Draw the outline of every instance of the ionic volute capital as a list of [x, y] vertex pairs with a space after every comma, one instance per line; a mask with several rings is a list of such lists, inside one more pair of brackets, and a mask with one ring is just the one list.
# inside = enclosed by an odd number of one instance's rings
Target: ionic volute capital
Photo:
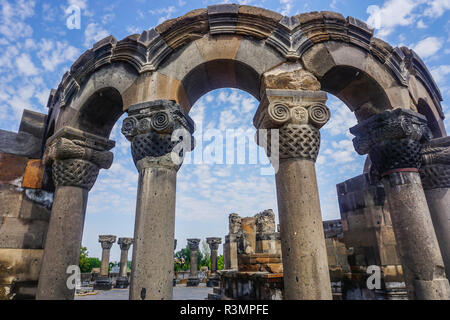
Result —
[[101, 243], [102, 249], [111, 249], [112, 245], [116, 242], [116, 236], [112, 235], [100, 235], [99, 238], [99, 242]]
[[200, 244], [201, 239], [193, 238], [191, 239], [187, 239], [187, 243], [191, 251], [198, 251], [199, 247], [199, 242]]
[[192, 120], [182, 108], [176, 102], [169, 100], [159, 100], [141, 103], [131, 106], [128, 111], [128, 117], [123, 121], [122, 132], [129, 141], [131, 141], [133, 159], [138, 169], [149, 166], [164, 166], [178, 170], [181, 165], [185, 152], [193, 150], [194, 145], [192, 135], [194, 131], [194, 124]]
[[275, 150], [273, 145], [272, 136], [278, 133], [278, 152], [280, 159], [300, 158], [315, 161], [317, 158], [320, 147], [320, 133], [319, 129], [325, 125], [330, 118], [330, 111], [325, 104], [327, 97], [326, 93], [322, 91], [290, 90], [267, 89], [264, 97], [254, 117], [254, 125], [258, 129], [257, 138], [257, 143], [265, 148], [268, 155]]
[[134, 242], [134, 239], [132, 238], [118, 238], [118, 242], [117, 242], [119, 245], [121, 250], [124, 251], [125, 249], [125, 251], [129, 250], [129, 249]]
[[396, 109], [394, 110], [388, 110], [373, 116], [366, 120], [351, 128], [350, 131], [355, 137], [353, 141], [355, 149], [360, 155], [369, 154], [372, 162], [376, 169], [382, 176], [398, 169], [418, 170], [421, 166], [422, 158], [421, 152], [423, 143], [431, 139], [431, 133], [427, 125], [426, 117], [409, 109]]
[[84, 188], [90, 190], [95, 182], [101, 168], [108, 169], [111, 165], [113, 161], [113, 153], [109, 151], [116, 145], [114, 141], [70, 127], [64, 127], [47, 140], [45, 152], [43, 158], [44, 163], [48, 165], [52, 165], [52, 173], [54, 182], [56, 186], [74, 186]]

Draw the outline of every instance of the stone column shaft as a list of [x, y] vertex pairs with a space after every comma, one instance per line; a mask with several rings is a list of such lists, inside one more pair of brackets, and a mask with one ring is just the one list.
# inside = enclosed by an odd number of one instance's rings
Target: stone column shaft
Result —
[[[176, 174], [181, 165], [185, 152], [191, 150], [193, 145], [189, 143], [193, 132], [193, 122], [175, 102], [166, 100], [156, 100], [131, 106], [128, 111], [129, 117], [123, 121], [122, 132], [131, 143], [133, 159], [139, 173], [134, 239], [130, 292], [130, 300], [172, 300], [174, 235], [176, 184]], [[174, 150], [181, 146], [178, 151]]]
[[[283, 261], [284, 285], [284, 298], [288, 300], [311, 299], [331, 300], [332, 296], [326, 249], [315, 170], [315, 162], [320, 148], [320, 134], [319, 130], [329, 119], [331, 113], [325, 105], [326, 93], [321, 91], [284, 90], [266, 89], [264, 97], [254, 118], [254, 124], [259, 130], [258, 143], [264, 145], [275, 170], [279, 219], [281, 228], [281, 242]], [[268, 129], [267, 141], [264, 140], [262, 129]], [[278, 135], [278, 140], [272, 137]]]
[[218, 248], [220, 244], [222, 239], [213, 237], [214, 238], [208, 238], [206, 239], [208, 244], [210, 248], [211, 256], [210, 254], [211, 266], [211, 277], [216, 274], [217, 268], [217, 264]]
[[114, 156], [109, 150], [115, 145], [113, 141], [69, 127], [64, 127], [55, 133], [47, 142], [43, 160], [48, 165], [52, 165], [53, 180], [56, 188], [50, 221], [46, 239], [44, 252], [39, 279], [36, 299], [63, 300], [70, 300], [74, 298], [75, 288], [74, 282], [69, 289], [66, 281], [71, 274], [66, 273], [69, 266], [78, 266], [88, 193], [94, 184], [100, 169], [110, 167]]
[[173, 256], [175, 209], [176, 170], [155, 167], [151, 167], [140, 170], [136, 214], [132, 266], [130, 290], [130, 300], [172, 300]]
[[294, 160], [281, 161], [279, 170], [276, 176], [276, 182], [280, 227], [281, 231], [284, 280], [285, 284], [290, 283], [296, 285], [287, 285], [284, 292], [285, 298], [290, 300], [307, 299], [317, 299], [324, 300], [331, 299], [331, 286], [328, 268], [327, 255], [321, 214], [320, 203], [317, 190], [317, 183], [314, 162], [307, 160], [298, 159]]
[[419, 174], [415, 172], [396, 172], [383, 179], [392, 222], [394, 229], [397, 246], [408, 291], [409, 299], [428, 300], [449, 299], [448, 281], [445, 277], [443, 262], [436, 237], [424, 192], [421, 183]]
[[384, 185], [399, 255], [408, 292], [409, 299], [433, 300], [450, 298], [450, 287], [445, 275], [443, 262], [436, 236], [433, 227], [427, 203], [420, 179], [419, 170], [422, 159], [421, 151], [423, 143], [430, 139], [431, 134], [427, 126], [425, 117], [408, 109], [396, 109], [391, 111], [386, 111], [371, 117], [350, 129], [350, 132], [356, 136], [353, 140], [356, 151], [360, 154], [369, 154], [373, 167], [373, 171], [380, 176]]
[[50, 221], [46, 239], [44, 254], [40, 273], [36, 298], [38, 300], [70, 300], [74, 298], [75, 288], [69, 289], [66, 282], [69, 275], [66, 268], [71, 265], [78, 266], [80, 253], [81, 245], [88, 195], [88, 190], [82, 188], [67, 186], [61, 186], [56, 188]]
[[450, 137], [443, 137], [431, 140], [423, 149], [422, 154], [422, 159], [421, 178], [431, 217], [438, 242], [444, 263], [447, 279], [450, 279]]
[[110, 249], [102, 249], [102, 255], [101, 264], [100, 275], [103, 276], [108, 276], [109, 274], [109, 267], [110, 253]]
[[128, 271], [127, 273], [128, 265], [128, 252], [131, 245], [133, 244], [134, 240], [133, 238], [120, 238], [118, 239], [118, 243], [120, 246], [121, 251], [120, 262], [120, 267], [119, 276], [116, 280], [116, 284], [115, 287], [118, 288], [127, 288], [129, 284], [128, 277]]
[[187, 286], [196, 286], [199, 284], [198, 273], [198, 251], [199, 247], [200, 239], [194, 239], [187, 239], [188, 245], [190, 249], [190, 276], [187, 282]]

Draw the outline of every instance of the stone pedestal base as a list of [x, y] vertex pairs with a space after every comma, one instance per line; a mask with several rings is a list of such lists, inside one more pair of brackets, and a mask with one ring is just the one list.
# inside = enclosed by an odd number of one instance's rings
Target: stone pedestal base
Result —
[[207, 282], [207, 287], [218, 287], [220, 284], [220, 278], [218, 277], [212, 277], [214, 278], [209, 278]]
[[116, 281], [115, 288], [121, 288], [123, 289], [128, 288], [129, 284], [128, 278], [124, 277], [118, 277]]
[[112, 289], [112, 285], [110, 280], [109, 277], [100, 277], [98, 278], [97, 278], [94, 284], [94, 290], [110, 290]]
[[186, 286], [198, 286], [198, 285], [200, 282], [201, 281], [197, 278], [189, 278], [187, 281]]

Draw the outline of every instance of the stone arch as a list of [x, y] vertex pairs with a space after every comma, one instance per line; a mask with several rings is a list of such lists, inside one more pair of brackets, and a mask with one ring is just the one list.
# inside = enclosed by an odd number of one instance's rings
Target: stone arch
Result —
[[[146, 243], [162, 242], [157, 252], [163, 262], [144, 259], [148, 270], [167, 270], [162, 278], [152, 282], [145, 270], [137, 281], [146, 282], [148, 295], [158, 292], [153, 298], [170, 298], [170, 273], [174, 263], [168, 248], [173, 248], [173, 228], [176, 173], [180, 165], [168, 159], [173, 146], [169, 141], [171, 130], [183, 127], [191, 134], [194, 126], [187, 112], [200, 96], [211, 90], [223, 87], [235, 87], [247, 91], [261, 101], [256, 116], [259, 129], [280, 128], [283, 150], [281, 171], [276, 178], [279, 185], [278, 202], [286, 218], [281, 227], [291, 257], [285, 256], [286, 266], [284, 275], [290, 291], [287, 297], [331, 299], [325, 248], [322, 235], [320, 210], [314, 164], [320, 144], [320, 129], [329, 119], [329, 110], [325, 107], [326, 95], [319, 86], [341, 98], [354, 111], [359, 122], [385, 110], [402, 108], [422, 111], [435, 119], [433, 126], [443, 135], [441, 96], [429, 72], [414, 52], [406, 48], [394, 48], [373, 36], [373, 30], [357, 19], [326, 11], [314, 12], [287, 17], [265, 9], [241, 5], [215, 5], [192, 11], [181, 17], [169, 20], [150, 30], [130, 36], [120, 41], [111, 36], [100, 41], [82, 55], [64, 76], [60, 85], [50, 98], [50, 123], [55, 122], [55, 135], [51, 137], [47, 155], [53, 161], [54, 175], [60, 178], [59, 186], [67, 186], [55, 201], [53, 216], [70, 212], [79, 212], [76, 216], [78, 229], [68, 230], [76, 237], [82, 233], [88, 190], [92, 187], [100, 168], [108, 168], [112, 162], [110, 150], [115, 144], [107, 139], [114, 124], [123, 112], [128, 111], [129, 116], [124, 122], [123, 131], [140, 158], [135, 162], [140, 174], [137, 215], [147, 216], [151, 213], [168, 219], [151, 220], [146, 220], [147, 225], [165, 234], [150, 234], [141, 228], [137, 237], [146, 233]], [[316, 265], [318, 271], [300, 281], [293, 276], [299, 274], [296, 256], [312, 256], [305, 265]], [[287, 80], [275, 79], [275, 86], [269, 88], [266, 79], [287, 73]], [[75, 246], [65, 258], [72, 263], [79, 255], [79, 248]], [[395, 110], [394, 116], [417, 117], [408, 110]], [[44, 261], [46, 271], [50, 273], [53, 260], [50, 255]], [[64, 282], [55, 285], [62, 294], [69, 296]], [[65, 199], [74, 196], [71, 188], [78, 193], [78, 200], [66, 204]], [[362, 154], [368, 147], [367, 140], [359, 139]], [[46, 297], [49, 289], [42, 284], [39, 297]], [[302, 77], [312, 88], [302, 87], [296, 76]], [[59, 222], [54, 218], [51, 223], [54, 230], [61, 230]], [[305, 279], [317, 283], [305, 285], [310, 289], [299, 289]], [[132, 297], [146, 298], [144, 292], [133, 292]], [[280, 103], [269, 106], [272, 100], [288, 102], [289, 106]], [[53, 242], [58, 246], [58, 233], [53, 232]], [[62, 278], [66, 274], [60, 263], [58, 271]], [[149, 192], [156, 184], [163, 192]], [[306, 243], [317, 245], [314, 249], [301, 246]], [[352, 132], [358, 135], [361, 127], [356, 126]], [[163, 287], [155, 287], [155, 282], [164, 283]], [[45, 251], [59, 253], [59, 249]], [[297, 235], [305, 236], [301, 242]], [[308, 206], [298, 205], [308, 202]]]
[[[106, 68], [113, 75], [121, 74], [123, 78], [118, 86], [118, 78], [108, 79], [110, 87], [116, 87], [123, 97], [123, 109], [127, 110], [130, 105], [145, 101], [163, 99], [174, 100], [188, 111], [199, 96], [211, 90], [223, 87], [233, 87], [242, 89], [260, 99], [260, 82], [264, 73], [286, 62], [299, 62], [319, 79], [324, 90], [341, 97], [355, 113], [359, 121], [383, 110], [397, 108], [409, 108], [417, 111], [419, 97], [427, 96], [428, 106], [438, 125], [441, 135], [445, 135], [442, 109], [440, 105], [442, 98], [428, 70], [420, 59], [412, 50], [405, 48], [394, 48], [380, 39], [373, 37], [373, 30], [363, 22], [352, 17], [345, 18], [341, 14], [327, 11], [306, 13], [288, 17], [269, 10], [243, 5], [226, 4], [194, 10], [183, 16], [166, 21], [156, 27], [141, 34], [133, 34], [120, 41], [110, 36], [98, 42], [81, 56], [64, 76], [52, 103], [55, 109], [67, 109], [54, 112], [55, 116], [67, 113], [72, 119], [86, 91], [94, 86], [87, 83], [104, 75]], [[344, 78], [345, 87], [333, 85], [339, 78]], [[58, 121], [57, 128], [65, 125], [67, 121]], [[371, 97], [365, 100], [362, 96]]]

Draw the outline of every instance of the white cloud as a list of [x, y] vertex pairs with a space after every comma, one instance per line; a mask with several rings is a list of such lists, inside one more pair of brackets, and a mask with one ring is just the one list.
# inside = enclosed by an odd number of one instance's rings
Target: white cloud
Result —
[[450, 0], [434, 0], [428, 2], [429, 7], [423, 13], [427, 16], [436, 18], [442, 16], [443, 14], [446, 10], [450, 10]]
[[16, 60], [16, 65], [21, 73], [22, 73], [27, 76], [31, 76], [39, 74], [39, 70], [36, 68], [29, 55], [25, 53], [22, 53]]
[[422, 0], [388, 0], [384, 2], [383, 6], [373, 5], [368, 6], [366, 12], [370, 15], [367, 21], [368, 24], [376, 28], [380, 36], [383, 37], [392, 33], [397, 26], [406, 26], [412, 24], [415, 18], [413, 10], [424, 1]]
[[441, 49], [442, 45], [442, 40], [432, 36], [430, 36], [418, 42], [413, 48], [413, 49], [420, 57], [425, 58], [429, 57], [433, 55]]
[[149, 13], [155, 15], [162, 15], [158, 20], [158, 24], [159, 24], [173, 17], [171, 16], [177, 11], [176, 7], [172, 6], [169, 6], [169, 7], [157, 9], [155, 10], [149, 10]]
[[74, 46], [70, 45], [65, 41], [64, 42], [49, 40], [51, 39], [42, 39], [39, 45], [39, 50], [37, 54], [43, 66], [46, 71], [55, 71], [58, 66], [63, 63], [67, 61], [72, 62], [76, 60], [80, 53], [79, 49], [75, 48]]
[[427, 26], [422, 19], [418, 21], [417, 24], [417, 28], [422, 29], [428, 28], [427, 27]]
[[14, 4], [10, 4], [7, 0], [0, 0], [1, 9], [0, 14], [0, 34], [4, 36], [10, 40], [16, 40], [20, 38], [26, 38], [30, 37], [33, 33], [32, 27], [24, 22], [28, 18], [34, 15], [34, 11], [35, 1], [17, 0]]
[[349, 128], [357, 124], [357, 121], [355, 116], [346, 105], [339, 100], [330, 100], [329, 107], [331, 111], [331, 116], [329, 122], [322, 129], [329, 132], [332, 136], [341, 135], [339, 134], [349, 135]]
[[443, 85], [445, 84], [446, 76], [450, 74], [450, 65], [440, 65], [440, 66], [432, 68], [431, 71], [430, 71], [435, 81], [439, 84]]
[[96, 42], [110, 35], [108, 31], [104, 29], [99, 24], [95, 23], [91, 23], [86, 26], [85, 33], [84, 32], [85, 37], [84, 46], [86, 47], [90, 47]]
[[283, 15], [290, 15], [293, 7], [294, 1], [295, 0], [279, 0], [281, 5], [282, 5], [281, 12], [279, 12]]

